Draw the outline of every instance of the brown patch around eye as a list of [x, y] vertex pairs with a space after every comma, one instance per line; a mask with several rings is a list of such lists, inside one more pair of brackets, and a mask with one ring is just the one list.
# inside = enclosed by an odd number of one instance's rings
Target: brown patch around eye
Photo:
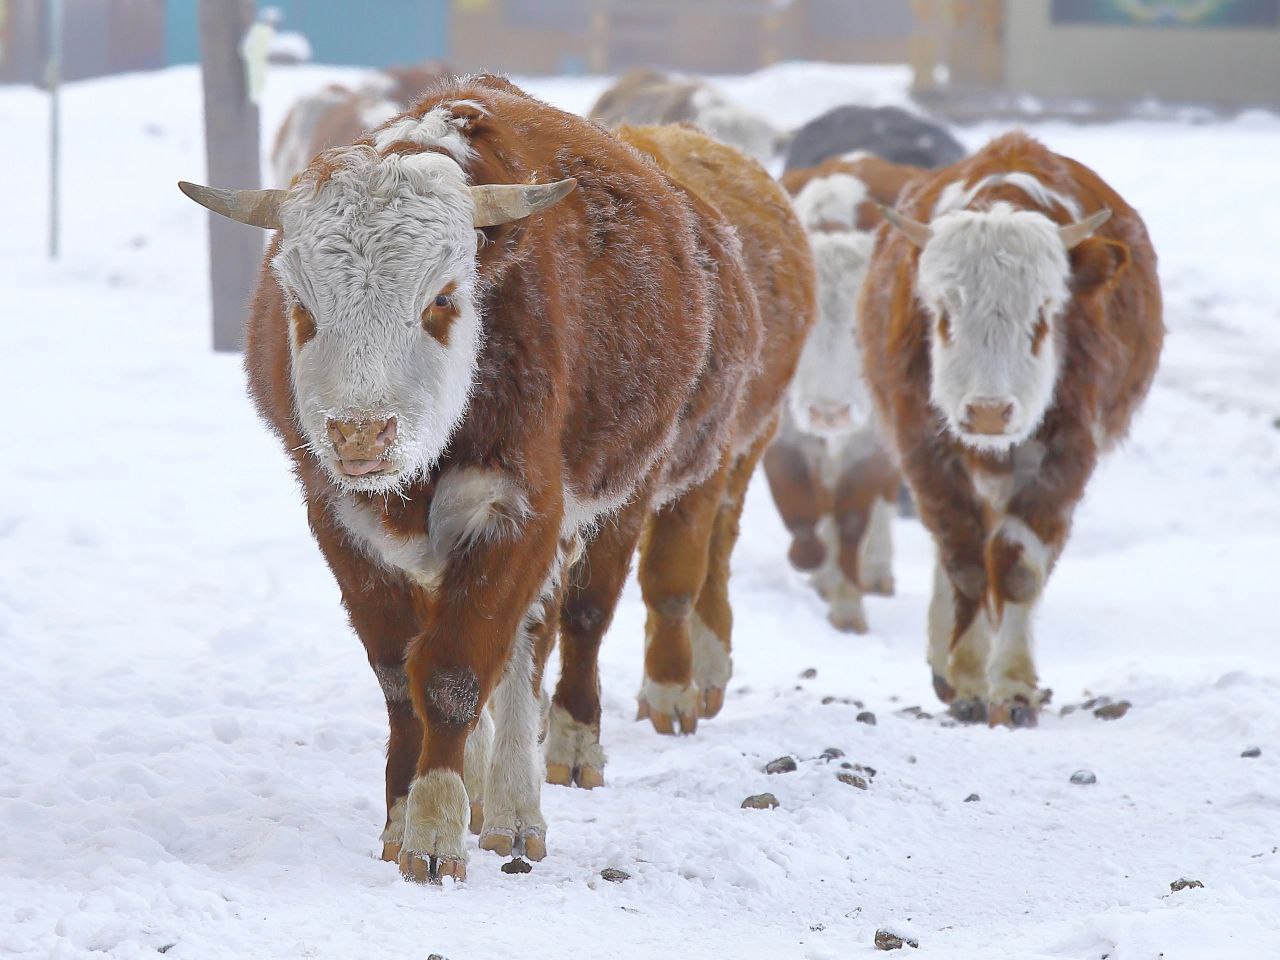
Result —
[[296, 344], [299, 348], [310, 341], [316, 335], [316, 326], [314, 318], [310, 312], [300, 304], [294, 303], [290, 311], [290, 318]]
[[943, 343], [949, 346], [951, 343], [951, 328], [949, 318], [946, 313], [941, 313], [938, 320], [937, 327], [937, 332]]
[[458, 316], [455, 294], [456, 284], [451, 282], [444, 287], [429, 303], [421, 314], [422, 328], [442, 345], [447, 347], [449, 340], [449, 333], [453, 320]]
[[1049, 332], [1049, 323], [1045, 316], [1045, 312], [1043, 307], [1039, 313], [1037, 322], [1032, 333], [1032, 349], [1033, 355], [1038, 356], [1042, 345]]

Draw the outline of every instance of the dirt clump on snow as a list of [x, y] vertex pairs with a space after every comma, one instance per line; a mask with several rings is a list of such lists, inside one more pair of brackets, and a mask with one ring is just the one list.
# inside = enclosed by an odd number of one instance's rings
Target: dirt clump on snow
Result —
[[797, 769], [797, 764], [795, 759], [789, 755], [785, 755], [769, 762], [764, 769], [767, 774], [777, 774], [793, 772]]
[[903, 936], [884, 929], [880, 929], [875, 932], [874, 945], [877, 950], [888, 951], [902, 949], [905, 945], [917, 950], [919, 946], [918, 941], [909, 937]]

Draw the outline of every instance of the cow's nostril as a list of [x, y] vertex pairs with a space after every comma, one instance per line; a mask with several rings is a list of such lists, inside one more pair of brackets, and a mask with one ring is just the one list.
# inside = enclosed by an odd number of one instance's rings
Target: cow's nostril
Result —
[[397, 419], [393, 416], [385, 421], [377, 436], [377, 442], [384, 446], [388, 446], [396, 439], [397, 433]]
[[341, 444], [345, 438], [337, 422], [330, 419], [327, 424], [327, 428], [328, 436], [334, 444]]

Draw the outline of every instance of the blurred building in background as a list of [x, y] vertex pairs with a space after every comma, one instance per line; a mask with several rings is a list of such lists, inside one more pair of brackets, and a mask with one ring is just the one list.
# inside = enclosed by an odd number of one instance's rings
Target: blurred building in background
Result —
[[[316, 62], [377, 67], [439, 59], [463, 71], [485, 68], [515, 73], [618, 73], [639, 65], [699, 73], [741, 73], [786, 60], [912, 64], [917, 94], [942, 98], [993, 92], [1063, 97], [1275, 104], [1280, 101], [1280, 0], [365, 0], [270, 0], [283, 13], [283, 29], [305, 35]], [[196, 0], [65, 0], [64, 76], [70, 79], [198, 61]], [[47, 0], [0, 0], [0, 82], [41, 83], [47, 44]]]

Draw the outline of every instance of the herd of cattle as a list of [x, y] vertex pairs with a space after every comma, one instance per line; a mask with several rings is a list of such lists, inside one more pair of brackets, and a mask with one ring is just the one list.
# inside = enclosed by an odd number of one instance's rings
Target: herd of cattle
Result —
[[[639, 713], [660, 733], [690, 732], [721, 709], [731, 672], [729, 566], [749, 477], [760, 460], [791, 538], [790, 563], [809, 574], [838, 629], [866, 631], [863, 593], [893, 593], [891, 518], [904, 479], [938, 551], [928, 622], [928, 658], [937, 694], [962, 720], [1031, 727], [1043, 700], [1031, 652], [1031, 617], [1098, 456], [1123, 436], [1153, 377], [1164, 333], [1154, 253], [1140, 216], [1090, 169], [1014, 132], [969, 156], [944, 129], [902, 110], [844, 106], [785, 136], [704, 84], [643, 72], [622, 78], [587, 120], [549, 107], [498, 76], [445, 77], [423, 69], [357, 92], [332, 87], [293, 108], [275, 145], [280, 188], [251, 191], [180, 185], [213, 212], [273, 232], [248, 320], [247, 368], [256, 406], [288, 451], [305, 494], [310, 524], [384, 693], [390, 723], [383, 856], [419, 882], [465, 876], [467, 824], [483, 849], [540, 860], [546, 850], [539, 784], [603, 785], [598, 654], [634, 554], [647, 617]], [[543, 693], [543, 668], [557, 639], [562, 673], [548, 702]], [[787, 151], [781, 182], [753, 158]]]

